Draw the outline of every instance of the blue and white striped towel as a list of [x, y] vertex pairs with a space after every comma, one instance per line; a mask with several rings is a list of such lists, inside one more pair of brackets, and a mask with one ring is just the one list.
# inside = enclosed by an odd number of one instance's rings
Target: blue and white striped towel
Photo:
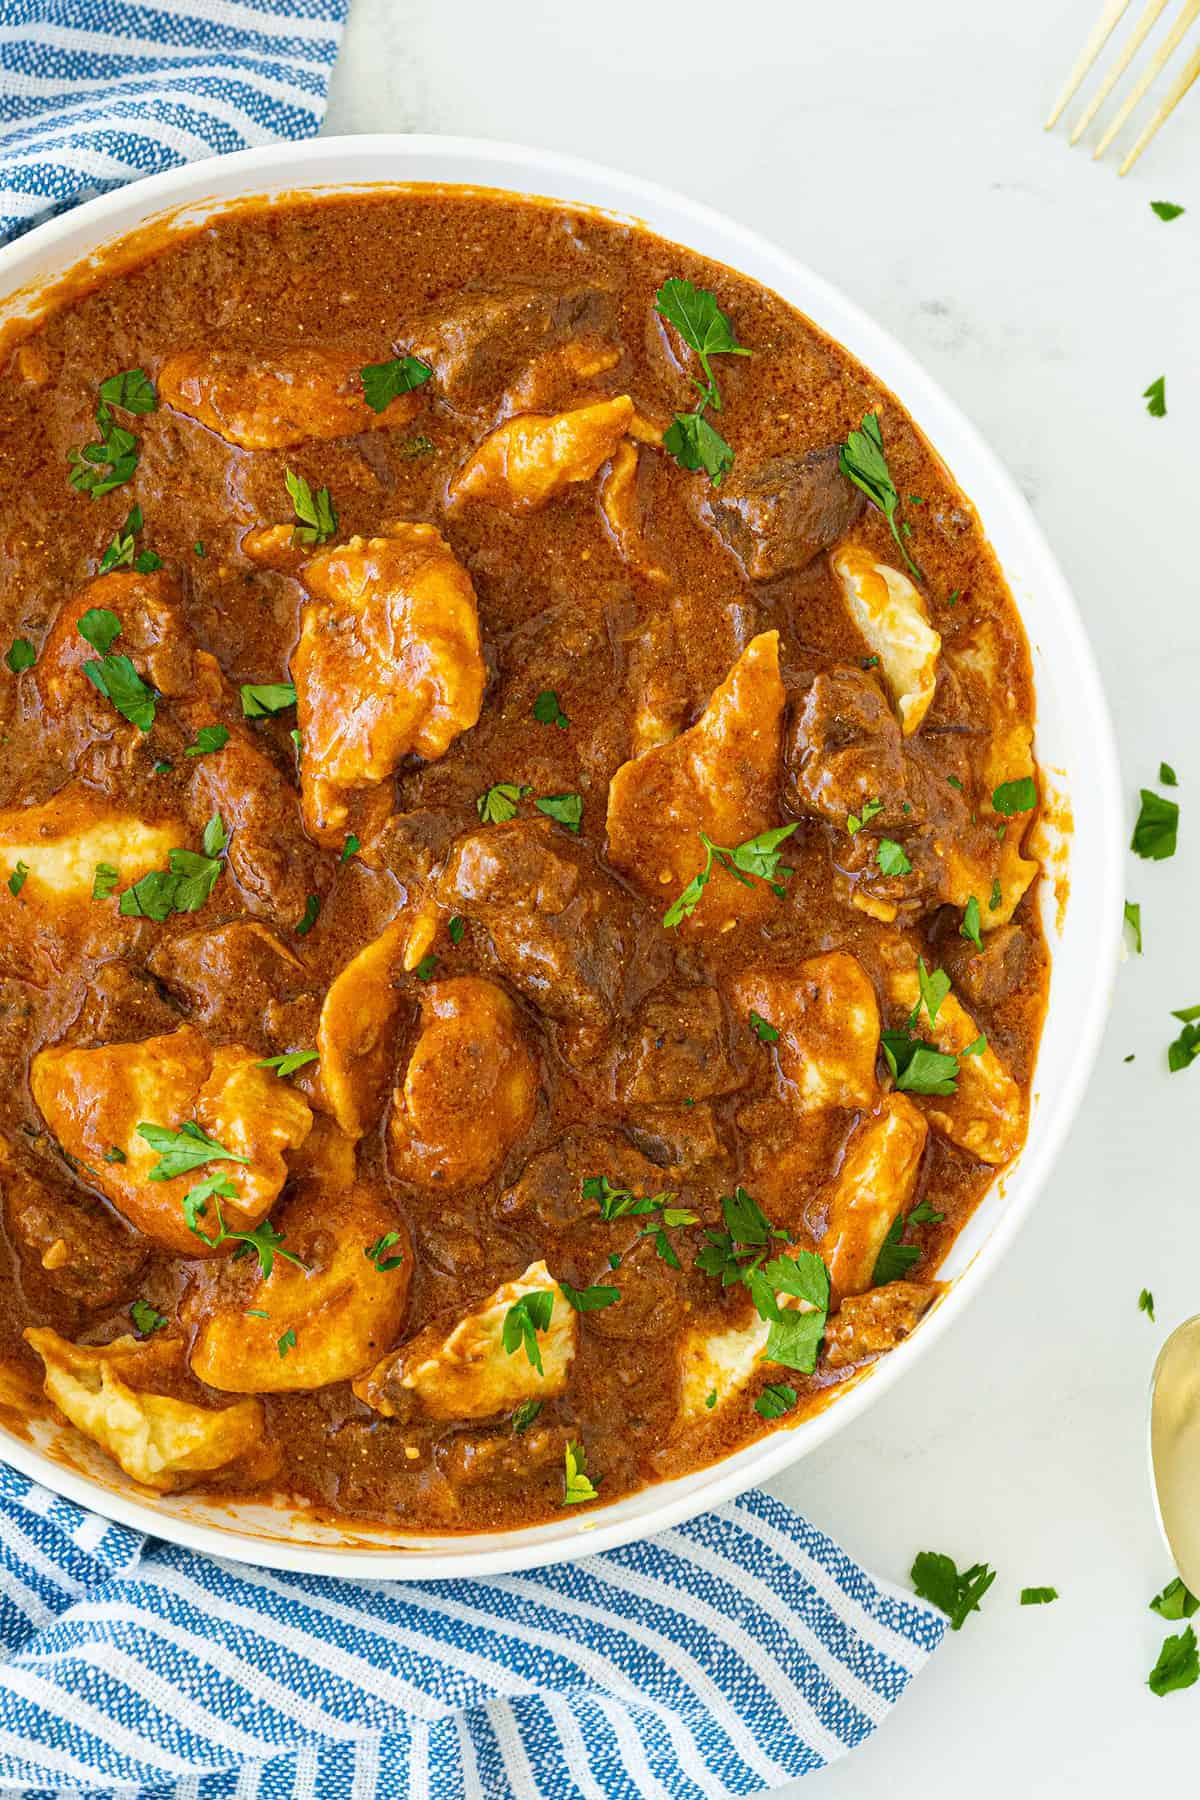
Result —
[[[0, 1792], [210, 1800], [315, 1796], [320, 1800], [448, 1800], [515, 1795], [532, 1800], [693, 1800], [759, 1793], [828, 1763], [869, 1735], [943, 1636], [942, 1615], [874, 1581], [826, 1536], [761, 1492], [651, 1541], [571, 1564], [485, 1582], [345, 1584], [317, 1577], [255, 1572], [144, 1538], [54, 1496], [0, 1463]], [[186, 160], [318, 129], [346, 0], [0, 0], [0, 241], [97, 191]]]
[[217, 1799], [422, 1800], [697, 1800], [765, 1792], [834, 1760], [868, 1736], [942, 1638], [942, 1615], [872, 1579], [826, 1536], [761, 1491], [652, 1540], [588, 1559], [485, 1582], [361, 1583], [250, 1570], [159, 1543], [93, 1515], [0, 1468], [0, 1791]]

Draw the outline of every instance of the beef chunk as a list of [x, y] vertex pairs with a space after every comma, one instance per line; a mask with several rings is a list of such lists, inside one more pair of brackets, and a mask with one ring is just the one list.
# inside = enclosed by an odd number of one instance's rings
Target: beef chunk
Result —
[[943, 962], [955, 985], [974, 1005], [994, 1008], [1020, 987], [1026, 972], [1030, 947], [1029, 940], [1021, 926], [1011, 923], [990, 933], [985, 939], [982, 951], [976, 950], [968, 941], [956, 937], [946, 944], [942, 953]]
[[34, 1295], [59, 1294], [89, 1309], [111, 1305], [129, 1292], [148, 1254], [147, 1240], [123, 1225], [102, 1202], [79, 1191], [48, 1185], [9, 1161], [0, 1139], [0, 1183], [5, 1227], [26, 1265], [26, 1278]]
[[704, 1102], [690, 1106], [649, 1107], [630, 1114], [627, 1127], [631, 1141], [662, 1169], [693, 1171], [727, 1163], [729, 1153], [721, 1137], [717, 1118], [711, 1105]]
[[533, 1473], [552, 1467], [562, 1468], [565, 1449], [571, 1441], [571, 1432], [562, 1426], [534, 1427], [520, 1433], [507, 1426], [499, 1430], [461, 1431], [442, 1439], [437, 1446], [437, 1461], [442, 1472], [454, 1487], [522, 1483]]
[[911, 781], [909, 759], [904, 755], [900, 726], [882, 689], [872, 673], [847, 665], [839, 665], [817, 676], [796, 711], [785, 741], [785, 763], [789, 780], [789, 800], [798, 810], [816, 812], [844, 829], [848, 815], [859, 815], [867, 801], [882, 800], [885, 808], [872, 822], [875, 827], [919, 824], [923, 783]]
[[263, 1017], [272, 1003], [304, 986], [306, 978], [303, 966], [265, 926], [240, 920], [212, 930], [196, 930], [162, 942], [151, 955], [148, 966], [164, 987], [181, 1001], [193, 1023], [203, 1028], [214, 1027], [220, 1034], [254, 1043], [263, 1040]]
[[71, 1029], [71, 1042], [88, 1045], [130, 1040], [171, 1030], [180, 1023], [179, 1010], [165, 998], [152, 973], [120, 958], [100, 965], [90, 977], [82, 1007]]
[[507, 977], [547, 1016], [590, 1033], [592, 1042], [610, 1026], [633, 946], [632, 906], [620, 888], [600, 871], [589, 849], [548, 821], [515, 820], [468, 835], [456, 844], [438, 883], [437, 896], [442, 905], [479, 922], [489, 932], [496, 956]]
[[435, 311], [415, 324], [408, 335], [408, 348], [434, 368], [440, 396], [457, 410], [473, 411], [497, 399], [514, 378], [534, 360], [575, 337], [612, 338], [615, 313], [612, 295], [590, 284], [551, 285], [515, 281], [492, 286], [468, 287], [441, 303]]
[[750, 581], [764, 581], [804, 568], [846, 532], [864, 506], [863, 496], [838, 469], [839, 450], [835, 444], [799, 455], [778, 455], [742, 473], [736, 467], [729, 481], [708, 493], [700, 505], [703, 518], [714, 527]]
[[625, 1101], [640, 1106], [701, 1099], [731, 1091], [743, 1082], [729, 1055], [720, 998], [712, 988], [698, 987], [679, 990], [657, 990], [642, 1004], [625, 1060]]

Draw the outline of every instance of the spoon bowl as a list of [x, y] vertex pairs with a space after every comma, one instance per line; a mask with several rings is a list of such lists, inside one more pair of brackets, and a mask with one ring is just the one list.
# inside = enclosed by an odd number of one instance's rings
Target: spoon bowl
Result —
[[1163, 1343], [1152, 1374], [1149, 1420], [1149, 1450], [1158, 1522], [1178, 1572], [1191, 1593], [1200, 1593], [1200, 1314], [1179, 1325]]

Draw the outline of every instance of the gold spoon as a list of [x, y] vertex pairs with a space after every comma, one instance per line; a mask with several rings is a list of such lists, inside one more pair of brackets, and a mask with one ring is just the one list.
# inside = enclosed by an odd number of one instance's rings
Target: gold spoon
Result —
[[1151, 1465], [1160, 1526], [1180, 1576], [1192, 1594], [1200, 1594], [1200, 1314], [1177, 1326], [1162, 1346], [1152, 1376], [1149, 1428]]

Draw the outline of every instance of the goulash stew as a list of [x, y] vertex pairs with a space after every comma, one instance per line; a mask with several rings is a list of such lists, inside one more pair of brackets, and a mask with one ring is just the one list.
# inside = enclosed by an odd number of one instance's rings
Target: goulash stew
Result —
[[1018, 616], [969, 504], [890, 393], [771, 291], [647, 233], [564, 207], [428, 189], [415, 195], [250, 208], [86, 278], [7, 351], [0, 388], [0, 1058], [0, 1354], [8, 1391], [61, 1415], [145, 1487], [297, 1497], [331, 1513], [437, 1532], [521, 1525], [711, 1463], [754, 1437], [788, 1428], [919, 1327], [948, 1246], [1022, 1140], [1047, 971], [1028, 834], [1038, 808], [1030, 660]]

